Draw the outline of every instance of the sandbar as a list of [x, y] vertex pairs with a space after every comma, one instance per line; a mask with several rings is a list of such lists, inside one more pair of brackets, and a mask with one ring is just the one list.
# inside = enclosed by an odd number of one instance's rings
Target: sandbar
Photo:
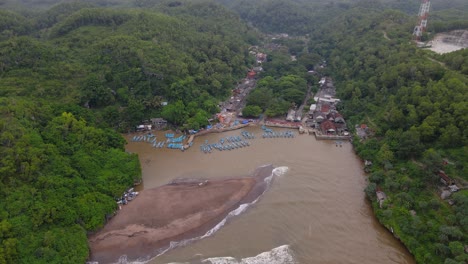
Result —
[[200, 236], [215, 226], [231, 212], [243, 204], [252, 202], [265, 192], [268, 184], [263, 180], [272, 174], [273, 165], [266, 165], [256, 169], [253, 175], [249, 177], [243, 177], [213, 180], [201, 179], [178, 179], [168, 184], [155, 188], [143, 190], [136, 199], [126, 205], [99, 231], [89, 236], [90, 256], [90, 261], [101, 263], [116, 263], [122, 255], [126, 255], [128, 260], [147, 259], [152, 258], [169, 246], [171, 241], [179, 241]]

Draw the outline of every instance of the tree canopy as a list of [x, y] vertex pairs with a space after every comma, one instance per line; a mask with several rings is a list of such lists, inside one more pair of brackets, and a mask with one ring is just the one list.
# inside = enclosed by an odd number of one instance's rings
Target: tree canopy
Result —
[[[341, 100], [341, 110], [350, 126], [368, 124], [370, 137], [365, 140], [354, 138], [355, 149], [360, 157], [373, 161], [366, 190], [379, 221], [401, 239], [419, 263], [467, 263], [468, 256], [463, 247], [468, 244], [468, 193], [465, 189], [451, 195], [449, 203], [438, 198], [439, 171], [443, 170], [458, 183], [466, 186], [468, 171], [468, 107], [468, 50], [439, 55], [418, 48], [410, 41], [419, 5], [419, 1], [347, 0], [321, 1], [293, 0], [228, 1], [193, 0], [109, 0], [63, 1], [0, 0], [0, 184], [0, 263], [84, 263], [88, 255], [86, 234], [100, 228], [116, 209], [115, 198], [142, 176], [137, 156], [124, 152], [124, 140], [116, 131], [130, 131], [143, 120], [161, 115], [180, 128], [197, 129], [207, 125], [212, 114], [218, 111], [218, 103], [228, 97], [237, 80], [243, 78], [254, 62], [247, 49], [264, 41], [272, 45], [256, 87], [248, 97], [244, 115], [256, 116], [263, 112], [268, 116], [284, 115], [288, 109], [301, 103], [309, 87], [314, 89], [320, 75], [332, 76]], [[427, 35], [453, 29], [466, 29], [468, 7], [465, 0], [434, 0]], [[388, 198], [381, 207], [375, 200], [375, 191], [379, 189], [386, 191]], [[289, 33], [287, 38], [276, 38], [277, 33]], [[319, 75], [307, 74], [312, 70]]]
[[58, 1], [42, 1], [35, 12], [23, 9], [19, 6], [30, 1], [2, 2], [12, 10], [0, 9], [0, 156], [0, 263], [85, 263], [88, 257], [87, 234], [101, 228], [117, 209], [116, 199], [142, 177], [138, 156], [124, 152], [125, 140], [117, 132], [133, 130], [135, 124], [153, 117], [162, 116], [175, 125], [198, 129], [207, 125], [212, 114], [218, 111], [218, 102], [228, 95], [236, 80], [244, 76], [249, 62], [247, 47], [257, 38], [253, 30], [240, 21], [239, 17], [220, 5], [210, 2], [185, 3], [177, 7], [134, 9], [106, 8], [104, 2], [122, 4], [129, 1], [94, 1], [66, 2], [46, 7]]

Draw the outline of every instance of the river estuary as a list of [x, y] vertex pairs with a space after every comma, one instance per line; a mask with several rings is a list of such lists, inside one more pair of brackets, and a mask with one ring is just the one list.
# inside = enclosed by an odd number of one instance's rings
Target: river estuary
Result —
[[[143, 176], [143, 183], [139, 188], [150, 188], [166, 184], [175, 178], [184, 177], [220, 178], [250, 175], [258, 166], [272, 163], [278, 169], [269, 189], [258, 201], [238, 216], [231, 218], [225, 225], [210, 236], [173, 249], [153, 259], [148, 263], [229, 263], [299, 263], [303, 264], [316, 263], [357, 263], [414, 263], [413, 257], [392, 235], [377, 222], [363, 192], [366, 182], [362, 163], [354, 153], [350, 142], [343, 142], [341, 147], [336, 145], [334, 141], [316, 141], [313, 136], [299, 135], [294, 138], [285, 138], [263, 139], [259, 128], [251, 127], [246, 130], [255, 134], [257, 138], [250, 140], [251, 146], [229, 151], [214, 151], [210, 154], [201, 153], [199, 146], [205, 142], [214, 143], [225, 137], [240, 135], [240, 130], [210, 134], [196, 138], [193, 147], [185, 151], [154, 148], [149, 143], [137, 142], [129, 142], [126, 150], [139, 154]], [[158, 133], [158, 140], [163, 138], [164, 133]], [[242, 258], [256, 257], [241, 262]], [[128, 135], [126, 140], [130, 141], [133, 135]], [[234, 257], [236, 261], [226, 257]], [[274, 131], [286, 131], [280, 129]]]

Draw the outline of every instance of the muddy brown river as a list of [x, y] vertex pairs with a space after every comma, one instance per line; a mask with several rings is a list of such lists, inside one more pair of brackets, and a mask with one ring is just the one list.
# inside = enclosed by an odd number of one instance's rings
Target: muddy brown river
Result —
[[[222, 151], [215, 150], [209, 154], [202, 153], [200, 147], [207, 139], [209, 143], [216, 143], [222, 138], [240, 135], [241, 130], [210, 134], [196, 138], [193, 147], [184, 152], [165, 148], [153, 148], [150, 143], [138, 142], [129, 142], [126, 150], [139, 154], [141, 162], [144, 182], [139, 188], [150, 188], [165, 184], [176, 178], [185, 177], [220, 178], [249, 175], [259, 166], [270, 163], [278, 167], [269, 188], [261, 198], [238, 215], [229, 219], [223, 226], [203, 238], [180, 245], [149, 261], [149, 263], [297, 263], [305, 264], [314, 263], [357, 263], [415, 263], [410, 253], [385, 229], [377, 222], [363, 192], [366, 182], [362, 163], [354, 153], [350, 142], [343, 142], [341, 147], [336, 145], [335, 141], [317, 141], [313, 136], [296, 134], [296, 138], [261, 138], [262, 132], [259, 127], [248, 127], [247, 131], [254, 133], [257, 137], [249, 141], [251, 146], [232, 150]], [[158, 140], [164, 139], [164, 133], [157, 133]], [[286, 129], [273, 128], [277, 133]], [[129, 141], [135, 135], [126, 135]]]

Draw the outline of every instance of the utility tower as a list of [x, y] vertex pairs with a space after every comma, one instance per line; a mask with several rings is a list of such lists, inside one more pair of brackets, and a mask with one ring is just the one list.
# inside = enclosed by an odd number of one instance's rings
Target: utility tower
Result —
[[428, 15], [429, 15], [430, 5], [430, 0], [422, 0], [419, 11], [418, 16], [418, 23], [415, 27], [413, 33], [415, 40], [420, 41], [421, 39], [422, 34], [426, 31]]

